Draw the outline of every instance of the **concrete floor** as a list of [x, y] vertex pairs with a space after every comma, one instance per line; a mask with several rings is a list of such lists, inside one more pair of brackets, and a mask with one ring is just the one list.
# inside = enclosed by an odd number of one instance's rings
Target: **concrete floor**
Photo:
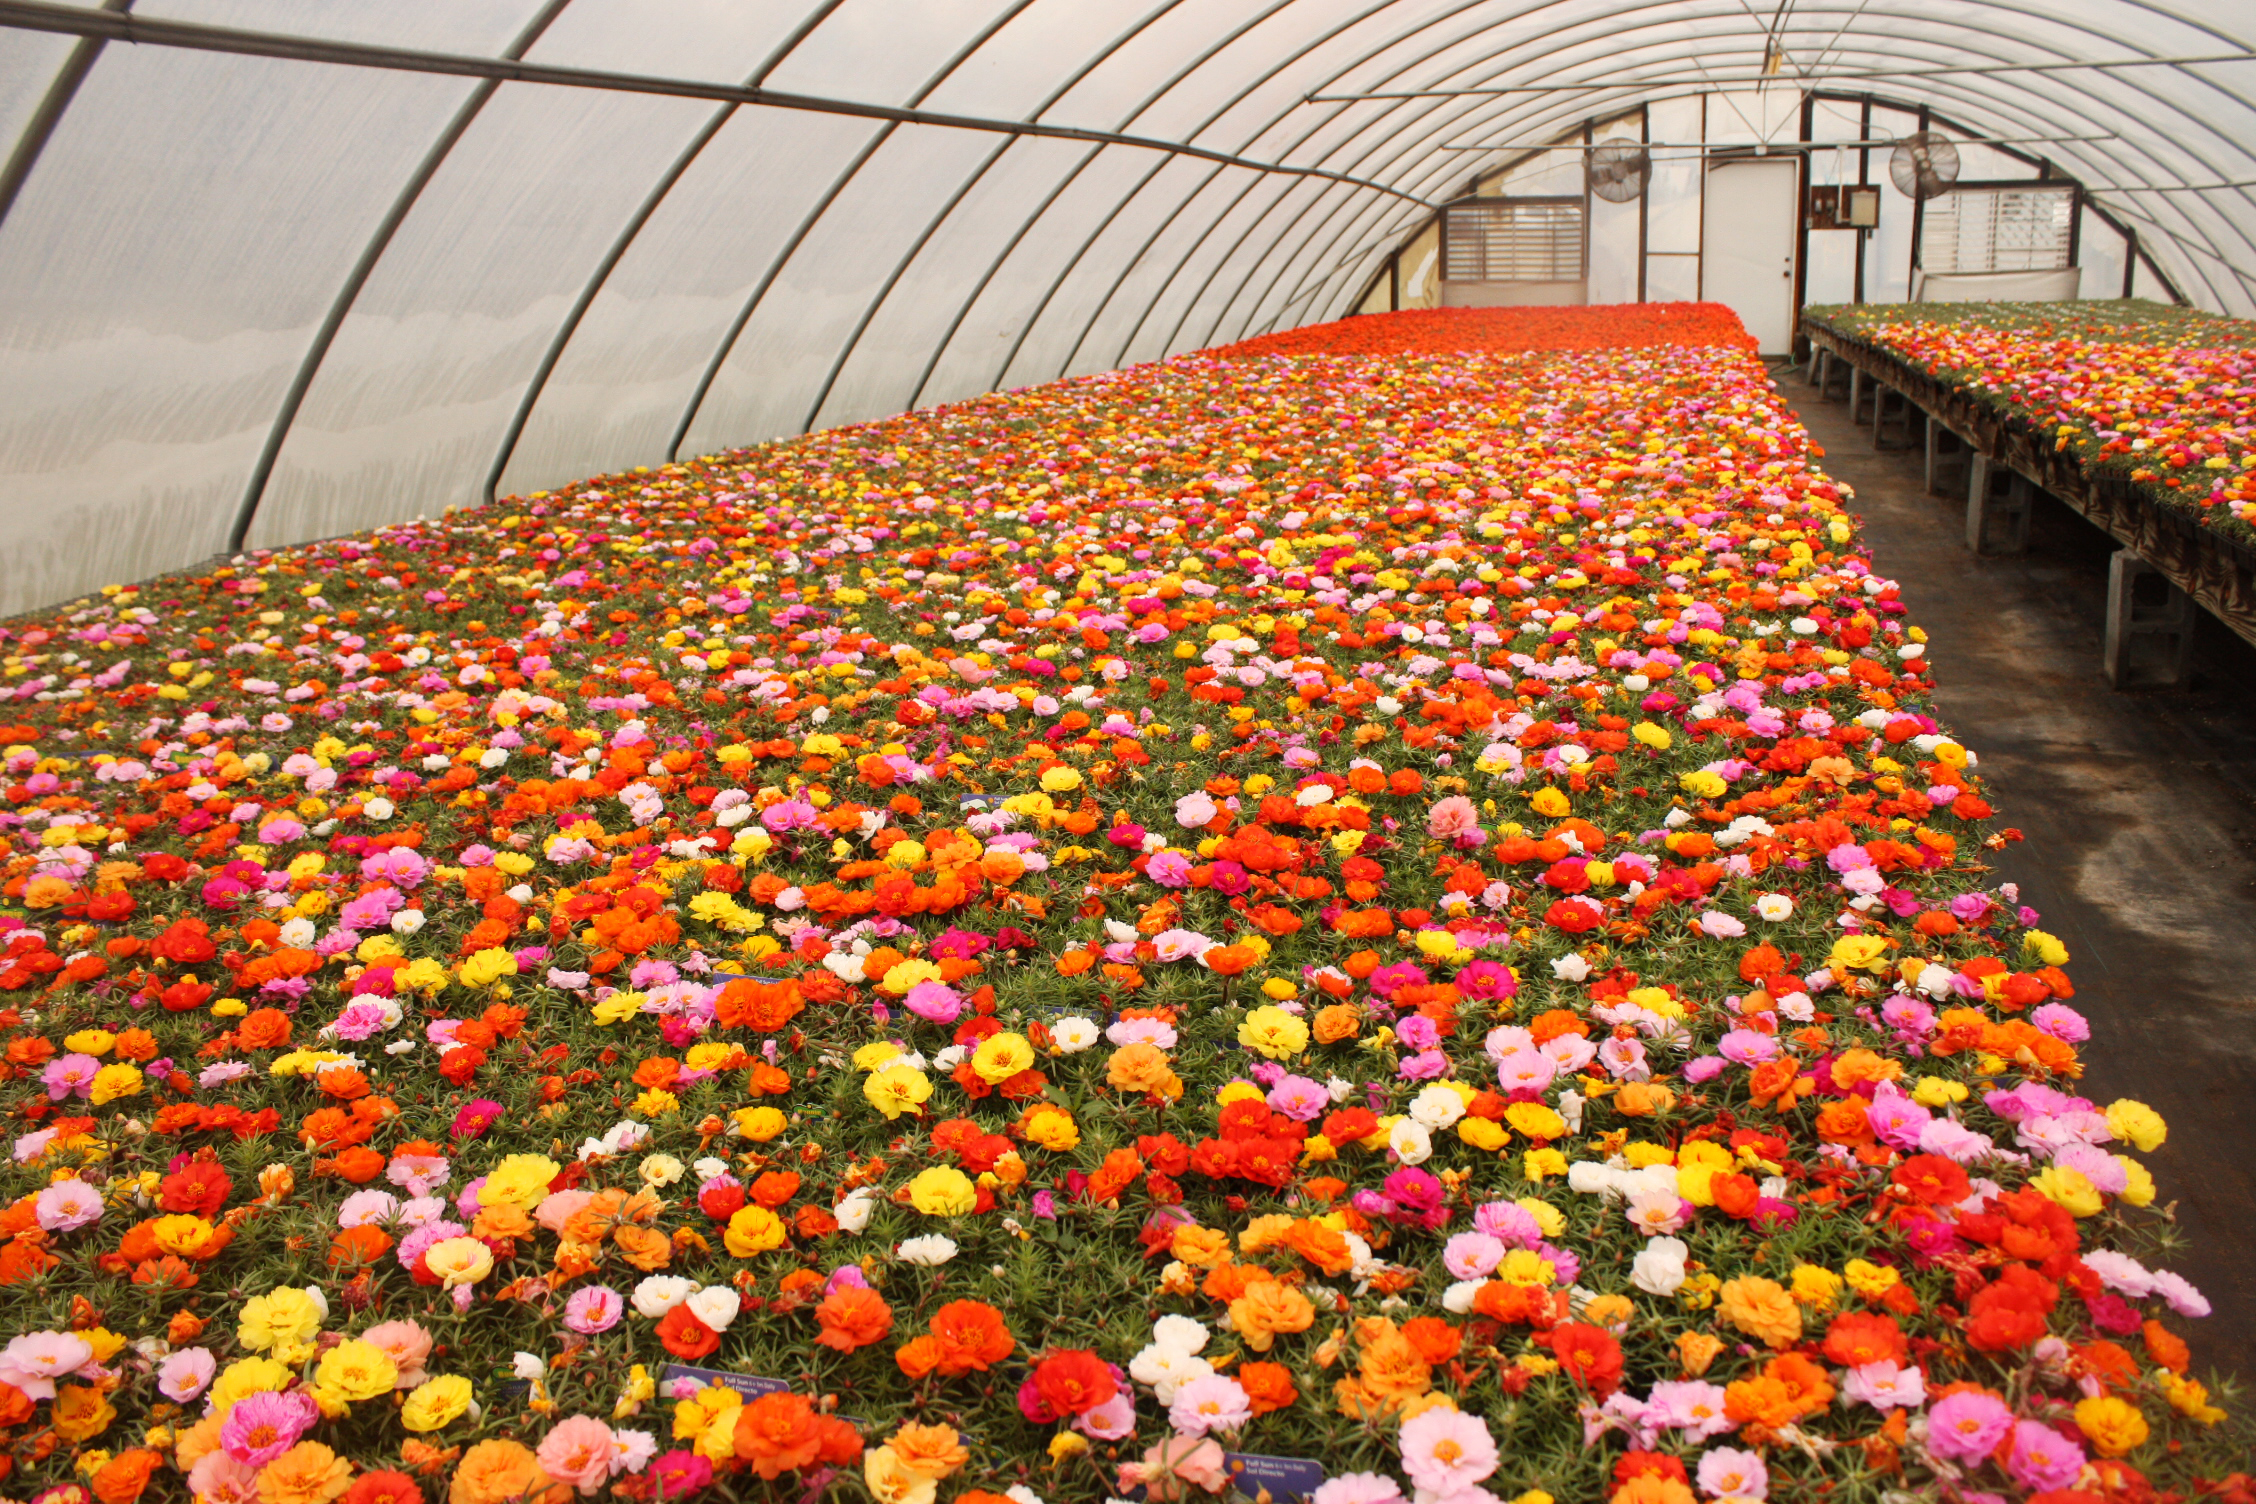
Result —
[[2256, 979], [2256, 648], [2200, 612], [2190, 686], [2177, 690], [2118, 694], [2101, 677], [2101, 632], [2112, 539], [2055, 500], [2039, 500], [2026, 556], [1976, 559], [1964, 546], [1964, 496], [1926, 497], [1918, 449], [1874, 452], [1869, 430], [1850, 427], [1845, 401], [1820, 402], [1795, 371], [1780, 386], [1826, 454], [1823, 467], [1853, 487], [1876, 570], [1900, 580], [1911, 619], [1928, 630], [1940, 716], [1978, 753], [2001, 824], [2028, 836], [1991, 860], [2070, 950], [2076, 1005], [2093, 1024], [2082, 1090], [2101, 1103], [2123, 1095], [2148, 1102], [2169, 1121], [2169, 1141], [2146, 1159], [2183, 1235], [2176, 1250], [2153, 1261], [2194, 1281], [2214, 1304], [2211, 1318], [2186, 1324], [2198, 1371], [2209, 1366], [2256, 1375]]

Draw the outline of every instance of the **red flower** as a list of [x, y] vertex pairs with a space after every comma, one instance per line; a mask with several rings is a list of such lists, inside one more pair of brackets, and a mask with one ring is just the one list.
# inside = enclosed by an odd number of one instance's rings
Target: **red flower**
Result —
[[694, 1361], [715, 1351], [720, 1343], [719, 1335], [694, 1315], [685, 1304], [675, 1306], [658, 1322], [657, 1335], [668, 1352], [685, 1361]]
[[1970, 1180], [1965, 1170], [1950, 1160], [1934, 1155], [1922, 1154], [1907, 1159], [1892, 1171], [1892, 1181], [1899, 1194], [1926, 1205], [1954, 1205], [1967, 1199], [1971, 1189]]
[[1069, 1349], [1052, 1352], [1041, 1360], [1034, 1369], [1033, 1384], [1042, 1401], [1058, 1415], [1078, 1415], [1111, 1399], [1117, 1391], [1117, 1384], [1109, 1368], [1092, 1351]]
[[1584, 1323], [1566, 1323], [1555, 1328], [1549, 1336], [1553, 1354], [1570, 1380], [1601, 1399], [1609, 1396], [1620, 1383], [1624, 1367], [1622, 1350], [1614, 1338], [1601, 1328]]

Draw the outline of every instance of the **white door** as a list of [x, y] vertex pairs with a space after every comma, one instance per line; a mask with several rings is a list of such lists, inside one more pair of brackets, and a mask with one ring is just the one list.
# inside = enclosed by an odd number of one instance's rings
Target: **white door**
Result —
[[1702, 298], [1732, 307], [1766, 356], [1788, 353], [1794, 329], [1793, 301], [1797, 212], [1798, 164], [1789, 158], [1722, 161], [1706, 173], [1702, 237]]

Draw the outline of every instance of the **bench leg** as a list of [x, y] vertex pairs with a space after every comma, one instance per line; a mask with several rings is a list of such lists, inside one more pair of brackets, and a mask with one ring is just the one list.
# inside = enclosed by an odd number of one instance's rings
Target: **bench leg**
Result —
[[[1968, 549], [1977, 555], [2016, 554], [2027, 551], [2035, 488], [2022, 476], [1993, 463], [1986, 455], [1973, 455], [1969, 468], [1966, 538]], [[2002, 489], [1993, 483], [2001, 477], [2005, 482]]]
[[[2186, 680], [2197, 613], [2191, 598], [2129, 549], [2115, 551], [2110, 562], [2108, 598], [2103, 644], [2103, 671], [2111, 688], [2177, 686]], [[2159, 651], [2143, 664], [2134, 661], [2134, 647], [2142, 641], [2155, 642]], [[2160, 584], [2162, 597], [2158, 603], [2152, 599], [2154, 585]], [[2140, 601], [2142, 584], [2149, 599]]]

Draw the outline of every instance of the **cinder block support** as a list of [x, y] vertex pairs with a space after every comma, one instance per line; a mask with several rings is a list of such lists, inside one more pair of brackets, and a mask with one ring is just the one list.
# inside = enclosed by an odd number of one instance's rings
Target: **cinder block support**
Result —
[[2130, 549], [2117, 550], [2111, 558], [2103, 648], [2103, 670], [2110, 686], [2117, 689], [2177, 686], [2186, 680], [2197, 613], [2193, 599]]
[[2019, 554], [2027, 551], [2035, 489], [2023, 476], [1991, 461], [1987, 456], [1975, 454], [1969, 466], [1966, 536], [1968, 549], [1975, 554]]
[[[1908, 447], [1912, 439], [1913, 424], [1925, 415], [1912, 401], [1907, 393], [1893, 392], [1885, 385], [1875, 381], [1872, 424], [1872, 446], [1876, 451], [1896, 447], [1888, 438], [1890, 426], [1900, 428], [1902, 445]], [[1891, 417], [1889, 398], [1895, 397], [1895, 411]]]
[[1930, 414], [1926, 416], [1924, 427], [1925, 492], [1929, 495], [1943, 494], [1944, 487], [1953, 483], [1944, 473], [1955, 472], [1957, 485], [1966, 484], [1964, 473], [1971, 463], [1972, 451], [1964, 440]]
[[1852, 365], [1849, 370], [1848, 394], [1849, 418], [1852, 425], [1861, 423], [1864, 392], [1868, 382], [1862, 369]]

